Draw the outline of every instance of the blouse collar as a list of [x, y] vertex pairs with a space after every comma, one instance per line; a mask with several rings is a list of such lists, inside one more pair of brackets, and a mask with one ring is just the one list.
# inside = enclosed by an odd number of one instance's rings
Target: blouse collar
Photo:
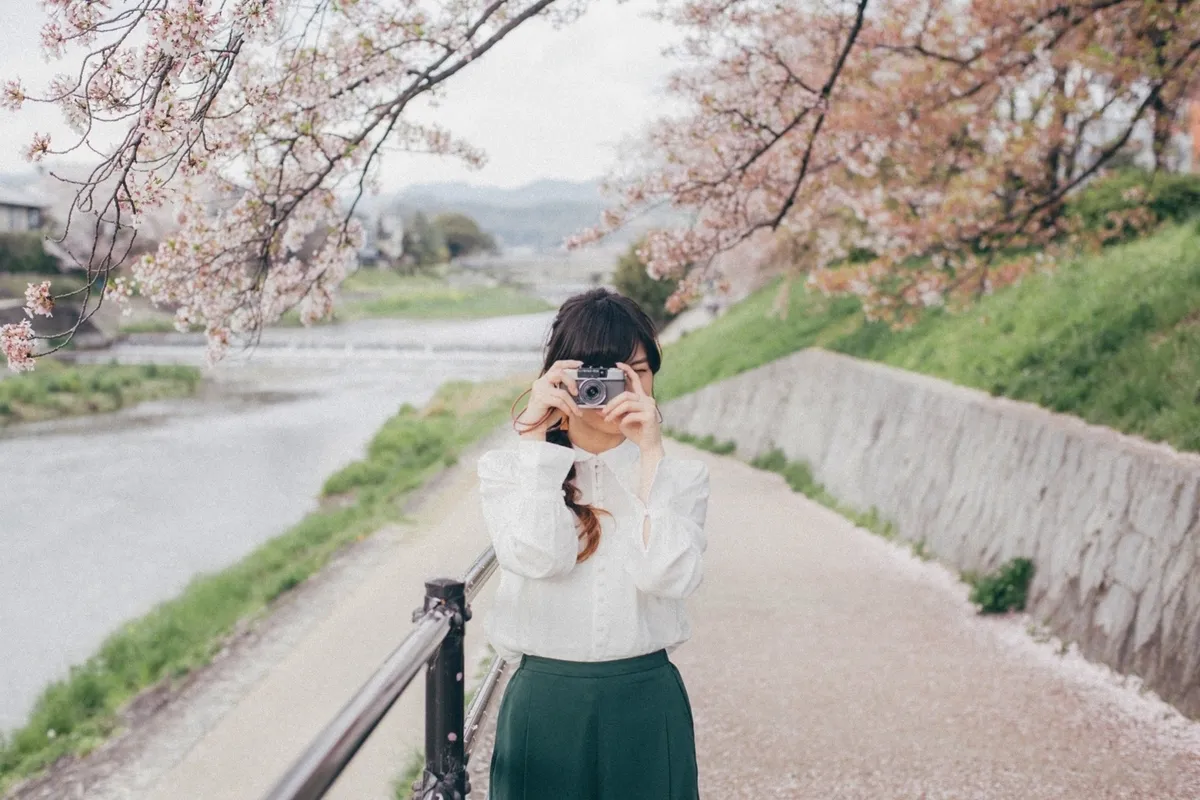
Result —
[[582, 462], [597, 458], [611, 467], [624, 466], [633, 462], [638, 456], [640, 451], [636, 443], [626, 437], [621, 443], [598, 454], [592, 453], [572, 443], [576, 462]]

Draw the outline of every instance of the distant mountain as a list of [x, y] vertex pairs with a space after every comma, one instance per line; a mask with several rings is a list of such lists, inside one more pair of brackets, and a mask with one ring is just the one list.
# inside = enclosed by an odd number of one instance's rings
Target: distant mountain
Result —
[[[451, 211], [467, 214], [496, 239], [502, 249], [525, 249], [545, 253], [559, 250], [564, 240], [573, 234], [599, 223], [603, 212], [609, 205], [601, 191], [599, 181], [574, 181], [545, 179], [514, 188], [475, 185], [463, 182], [437, 182], [414, 185], [394, 194], [363, 197], [358, 204], [359, 211], [370, 218], [385, 209], [408, 216], [420, 210], [429, 216]], [[0, 174], [0, 187], [36, 191], [50, 199], [52, 216], [63, 219], [74, 195], [73, 187], [29, 170], [21, 173]], [[669, 212], [649, 214], [608, 239], [608, 248], [625, 247], [650, 228], [682, 223], [681, 215]], [[169, 212], [160, 223], [156, 219], [146, 232], [156, 239], [171, 227]], [[78, 165], [72, 165], [67, 174], [82, 170]]]
[[[460, 182], [430, 183], [408, 187], [383, 204], [406, 215], [420, 211], [427, 215], [455, 211], [470, 216], [504, 248], [528, 248], [543, 252], [557, 250], [567, 237], [599, 222], [603, 212], [609, 205], [601, 191], [599, 181], [540, 180], [517, 188], [478, 186]], [[669, 214], [654, 214], [609, 239], [609, 246], [625, 245], [634, 240], [649, 227], [672, 224], [675, 217]]]

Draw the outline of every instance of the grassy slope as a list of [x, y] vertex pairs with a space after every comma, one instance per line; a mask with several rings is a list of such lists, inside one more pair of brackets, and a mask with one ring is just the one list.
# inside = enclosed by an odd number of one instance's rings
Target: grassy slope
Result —
[[528, 313], [552, 309], [545, 301], [509, 287], [455, 287], [436, 277], [422, 276], [400, 276], [386, 271], [362, 270], [348, 277], [340, 289], [347, 297], [336, 310], [337, 319], [347, 320], [375, 317], [462, 318]]
[[360, 319], [384, 317], [423, 318], [475, 318], [521, 314], [552, 310], [552, 306], [538, 298], [507, 288], [458, 289], [449, 287], [432, 287], [427, 290], [414, 290], [363, 301], [348, 301], [338, 313], [338, 319], [345, 321]]
[[[368, 269], [351, 274], [341, 286], [342, 296], [335, 305], [334, 322], [343, 322], [373, 318], [466, 319], [529, 313], [552, 310], [552, 306], [539, 298], [507, 286], [456, 287], [437, 276], [402, 276], [391, 272]], [[300, 325], [298, 312], [292, 311], [284, 315], [280, 324], [291, 326]]]
[[668, 349], [657, 388], [664, 400], [755, 367], [805, 347], [817, 345], [1035, 403], [1186, 450], [1200, 450], [1200, 225], [1170, 225], [1153, 236], [1087, 256], [988, 297], [963, 314], [931, 313], [910, 331], [894, 332], [885, 325], [864, 323], [853, 299], [828, 300], [793, 286], [786, 320], [768, 316], [777, 288], [771, 286], [744, 301], [708, 328], [691, 333]]
[[[336, 300], [332, 323], [374, 318], [434, 319], [466, 319], [529, 313], [552, 310], [552, 306], [541, 299], [508, 286], [457, 287], [436, 276], [402, 276], [395, 273], [368, 269], [351, 274], [341, 286], [342, 297]], [[135, 313], [132, 317], [119, 319], [121, 333], [175, 332], [173, 314], [150, 306], [137, 297], [134, 302]], [[276, 325], [287, 327], [300, 326], [299, 313], [294, 309], [284, 314]]]
[[525, 379], [482, 384], [448, 383], [422, 412], [405, 405], [373, 438], [366, 457], [329, 477], [322, 495], [333, 500], [226, 570], [194, 579], [181, 595], [116, 631], [90, 660], [72, 669], [71, 676], [48, 687], [36, 706], [27, 725], [0, 743], [0, 793], [13, 781], [38, 771], [62, 755], [88, 752], [120, 726], [120, 708], [142, 690], [184, 675], [209, 661], [218, 652], [238, 622], [263, 611], [273, 600], [319, 570], [340, 548], [401, 517], [403, 498], [444, 467], [453, 463], [463, 448], [495, 428], [509, 413], [512, 400], [529, 381]]

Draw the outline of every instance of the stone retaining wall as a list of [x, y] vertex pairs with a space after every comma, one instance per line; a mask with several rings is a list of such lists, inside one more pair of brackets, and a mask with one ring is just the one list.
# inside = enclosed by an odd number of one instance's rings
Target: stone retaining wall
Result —
[[1200, 458], [1029, 405], [999, 398], [920, 375], [819, 350], [806, 350], [664, 404], [665, 423], [674, 430], [736, 442], [738, 455], [748, 459], [775, 448], [812, 467], [815, 478], [844, 503], [865, 511], [875, 507], [907, 540], [921, 540], [938, 558], [960, 570], [990, 570], [1016, 556], [1031, 557], [1036, 566], [1028, 611], [1062, 637], [1078, 642], [1086, 657], [1143, 677], [1148, 685], [1194, 719], [1200, 713]]

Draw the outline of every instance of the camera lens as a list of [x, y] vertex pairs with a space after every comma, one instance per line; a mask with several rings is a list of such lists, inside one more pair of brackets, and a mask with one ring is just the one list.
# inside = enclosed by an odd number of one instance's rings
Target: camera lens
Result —
[[579, 388], [579, 395], [586, 403], [593, 404], [603, 399], [605, 393], [603, 385], [596, 381], [584, 381]]

